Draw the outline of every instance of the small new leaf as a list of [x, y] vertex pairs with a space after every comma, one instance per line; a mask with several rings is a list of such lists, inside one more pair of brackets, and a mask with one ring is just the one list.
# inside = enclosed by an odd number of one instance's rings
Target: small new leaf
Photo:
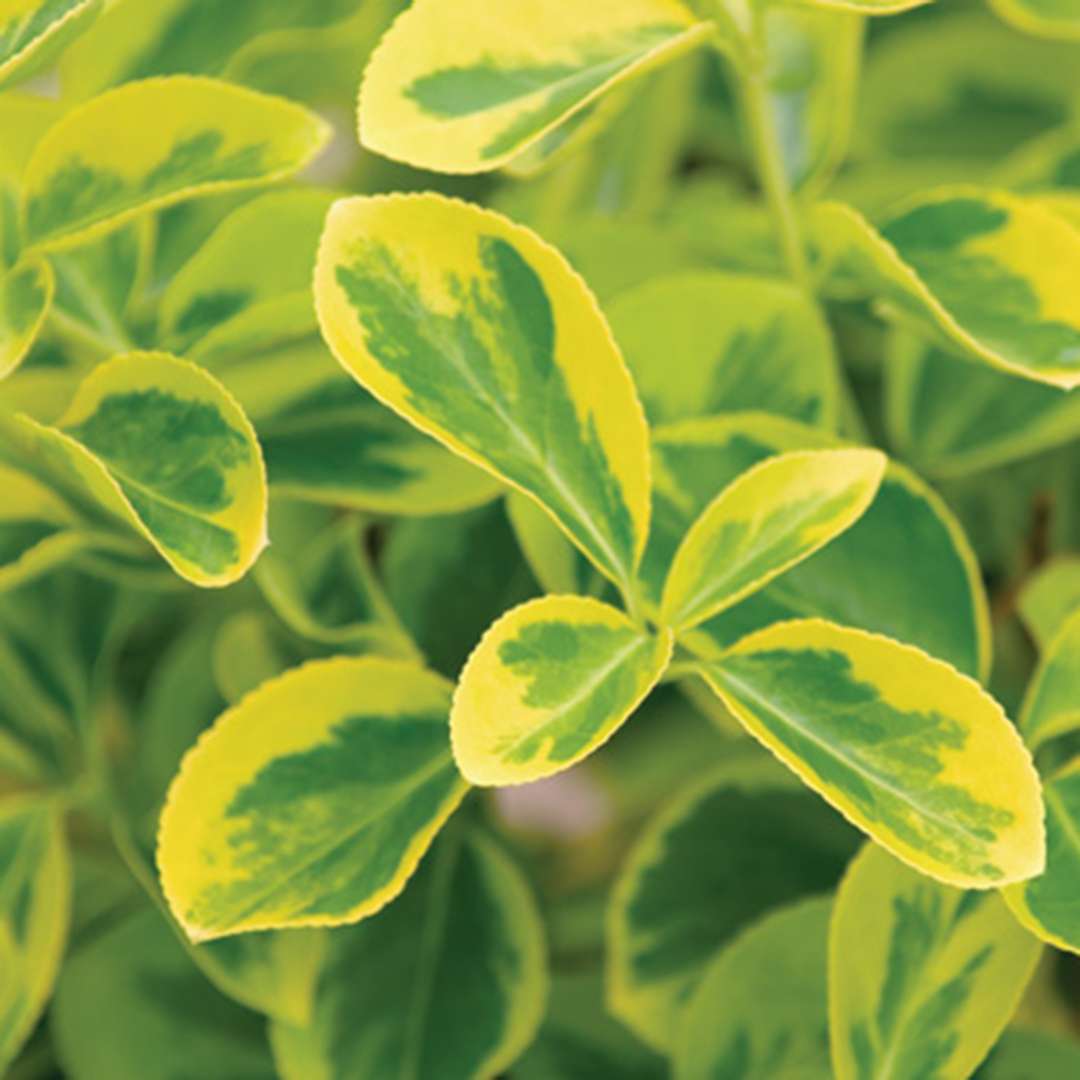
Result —
[[454, 756], [465, 778], [478, 785], [507, 785], [524, 783], [554, 774], [581, 760], [610, 738], [657, 683], [671, 658], [672, 638], [667, 630], [656, 636], [634, 624], [620, 611], [596, 600], [570, 596], [550, 596], [518, 606], [493, 624], [468, 660], [455, 693], [451, 722]]
[[843, 449], [789, 453], [771, 458], [740, 476], [711, 503], [687, 534], [674, 559], [663, 593], [661, 620], [678, 631], [688, 630], [738, 602], [808, 557], [855, 523], [873, 502], [887, 465], [885, 456], [876, 450]]

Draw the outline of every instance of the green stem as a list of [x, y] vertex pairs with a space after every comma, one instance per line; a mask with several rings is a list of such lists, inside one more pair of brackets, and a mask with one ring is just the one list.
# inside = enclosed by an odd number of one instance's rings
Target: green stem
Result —
[[793, 280], [809, 295], [812, 291], [812, 281], [801, 229], [785, 167], [778, 133], [770, 105], [763, 23], [760, 14], [754, 14], [754, 40], [742, 53], [742, 62], [739, 66], [743, 111], [757, 167], [759, 181], [770, 208], [785, 263]]

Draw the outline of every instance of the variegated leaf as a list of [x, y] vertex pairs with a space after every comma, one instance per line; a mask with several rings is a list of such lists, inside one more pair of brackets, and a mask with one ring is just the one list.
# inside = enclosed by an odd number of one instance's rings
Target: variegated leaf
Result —
[[558, 0], [523, 0], [511, 5], [464, 0], [449, 7], [438, 0], [418, 0], [394, 25], [372, 57], [365, 74], [360, 99], [360, 139], [369, 149], [409, 164], [445, 172], [478, 172], [495, 168], [535, 144], [562, 121], [591, 103], [614, 85], [674, 57], [708, 36], [709, 24], [697, 21], [679, 0], [595, 0], [586, 7], [568, 8]]
[[37, 72], [69, 42], [87, 29], [103, 6], [103, 0], [4, 0], [0, 5], [0, 90]]
[[650, 422], [657, 424], [720, 413], [758, 409], [825, 428], [835, 428], [839, 394], [838, 372], [830, 333], [817, 308], [793, 287], [773, 280], [714, 271], [698, 271], [660, 277], [617, 295], [607, 307], [613, 332], [626, 357]]
[[345, 368], [372, 393], [447, 446], [538, 500], [604, 573], [626, 588], [643, 549], [647, 531], [649, 475], [646, 426], [633, 384], [592, 295], [559, 254], [527, 230], [493, 213], [433, 195], [360, 198], [338, 202], [331, 211], [316, 271], [316, 299], [324, 337]]
[[70, 866], [60, 817], [50, 808], [9, 802], [0, 811], [0, 999], [0, 1070], [6, 1070], [32, 1031], [53, 990], [67, 937], [71, 897]]
[[51, 305], [55, 289], [54, 275], [51, 266], [43, 260], [29, 259], [4, 272], [0, 260], [0, 381], [12, 374], [26, 356], [41, 330]]
[[113, 228], [147, 210], [158, 209], [194, 196], [263, 184], [282, 178], [307, 165], [329, 139], [329, 126], [316, 115], [287, 101], [207, 78], [177, 76], [132, 83], [107, 92], [66, 114], [35, 148], [23, 178], [22, 209], [26, 239], [30, 248], [54, 250], [82, 243]]
[[874, 500], [886, 467], [886, 456], [875, 450], [843, 449], [793, 452], [767, 460], [747, 471], [723, 490], [694, 523], [676, 553], [664, 587], [660, 620], [679, 631], [688, 630], [737, 603], [810, 556], [855, 523]]
[[420, 1080], [503, 1075], [532, 1039], [542, 1018], [548, 982], [543, 925], [527, 881], [506, 854], [480, 831], [452, 825], [438, 841], [404, 894], [370, 921], [334, 933], [334, 949], [319, 984], [313, 1021], [306, 1029], [275, 1023], [270, 1030], [277, 1062], [284, 1080], [332, 1080], [339, 1077], [410, 1077]]
[[770, 909], [834, 887], [858, 845], [860, 835], [770, 758], [725, 764], [678, 796], [649, 824], [633, 848], [616, 881], [607, 920], [607, 996], [614, 1013], [652, 1046], [665, 1051], [673, 1048], [681, 1014], [718, 950]]
[[826, 981], [827, 930], [832, 904], [831, 898], [817, 898], [786, 907], [750, 927], [722, 951], [711, 964], [682, 1016], [674, 1051], [674, 1078], [680, 1080], [733, 1080], [737, 1077], [782, 1077], [794, 1080], [825, 1080], [829, 1077], [827, 1036]]
[[210, 375], [186, 362], [159, 353], [131, 353], [98, 366], [83, 383], [65, 415], [52, 427], [21, 416], [22, 434], [65, 490], [94, 501], [132, 526], [154, 546], [179, 575], [200, 586], [219, 587], [237, 580], [250, 568], [266, 543], [267, 490], [261, 454], [252, 427], [237, 404]]
[[1048, 642], [1039, 667], [1029, 687], [1019, 718], [1020, 728], [1028, 745], [1035, 751], [1049, 741], [1080, 730], [1080, 610], [1074, 610]]
[[1020, 922], [1038, 937], [1060, 949], [1080, 954], [1080, 758], [1076, 758], [1044, 781], [1044, 797], [1046, 805], [1047, 859], [1044, 872], [1032, 880], [1013, 885], [1004, 890], [1005, 899]]
[[1035, 968], [1041, 949], [1037, 940], [1018, 925], [999, 896], [992, 892], [967, 892], [939, 884], [901, 864], [876, 845], [868, 844], [852, 865], [837, 894], [829, 941], [829, 997], [832, 1058], [837, 1080], [855, 1080], [886, 1075], [897, 1080], [963, 1080], [971, 1075], [1008, 1023]]
[[481, 640], [462, 672], [454, 699], [451, 728], [455, 760], [468, 781], [482, 785], [520, 784], [559, 772], [587, 756], [613, 735], [659, 680], [669, 661], [673, 642], [668, 631], [655, 635], [631, 622], [622, 612], [599, 601], [574, 596], [550, 596], [521, 605], [497, 620]]
[[1080, 10], [1074, 0], [990, 0], [991, 7], [1004, 19], [1023, 31], [1043, 37], [1073, 41], [1080, 40]]
[[[813, 614], [885, 634], [916, 645], [981, 678], [989, 665], [990, 637], [988, 605], [977, 561], [964, 535], [945, 503], [910, 471], [891, 461], [874, 503], [854, 526], [801, 565], [701, 628], [718, 646], [729, 646], [748, 633], [777, 621]], [[673, 424], [655, 432], [653, 530], [641, 570], [647, 596], [657, 601], [674, 554], [689, 528], [722, 488], [752, 466], [778, 453], [840, 445], [825, 432], [763, 414], [745, 413]], [[918, 564], [921, 572], [913, 577], [904, 568]]]
[[414, 665], [387, 660], [342, 658], [311, 663], [269, 682], [228, 710], [185, 758], [162, 815], [158, 854], [164, 892], [174, 913], [192, 939], [202, 941], [247, 930], [350, 923], [376, 912], [398, 894], [466, 790], [451, 757], [447, 725], [450, 689], [442, 679]]
[[[295, 309], [297, 322], [274, 327], [285, 338], [296, 338], [317, 330], [310, 284], [322, 225], [334, 196], [323, 191], [302, 189], [268, 194], [246, 204], [225, 219], [208, 240], [171, 281], [161, 296], [159, 335], [170, 350], [199, 356], [199, 341], [212, 356], [215, 344], [206, 340], [208, 336], [224, 337], [246, 315], [248, 320], [262, 307], [268, 322], [283, 302], [291, 315]], [[274, 342], [264, 337], [259, 343], [263, 348]]]
[[943, 189], [911, 201], [875, 230], [851, 207], [824, 203], [814, 213], [814, 230], [830, 276], [838, 287], [860, 287], [893, 306], [903, 316], [930, 327], [953, 348], [997, 369], [1065, 389], [1080, 385], [1080, 317], [1076, 310], [1072, 283], [1080, 273], [1080, 231], [1035, 203], [1003, 192], [970, 187]]
[[1001, 707], [972, 679], [915, 648], [879, 636], [811, 619], [778, 624], [745, 638], [704, 669], [707, 680], [742, 724], [807, 783], [892, 853], [925, 874], [959, 887], [986, 888], [1029, 878], [1041, 872], [1046, 858], [1040, 783], [1029, 754]]

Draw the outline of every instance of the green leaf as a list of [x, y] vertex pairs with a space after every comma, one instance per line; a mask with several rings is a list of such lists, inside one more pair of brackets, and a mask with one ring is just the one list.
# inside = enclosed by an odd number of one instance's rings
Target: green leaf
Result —
[[1075, 310], [1072, 282], [1080, 272], [1080, 232], [1036, 203], [1003, 192], [971, 187], [954, 187], [921, 196], [890, 216], [877, 231], [853, 209], [836, 203], [817, 206], [812, 223], [830, 277], [836, 285], [864, 290], [895, 308], [900, 315], [932, 329], [948, 346], [1001, 371], [1067, 389], [1080, 385], [1080, 319]]
[[505, 506], [518, 544], [534, 576], [545, 592], [557, 594], [590, 594], [598, 587], [602, 589], [605, 583], [587, 559], [567, 540], [565, 535], [537, 504], [520, 493], [512, 490], [506, 495]]
[[0, 90], [37, 72], [66, 45], [89, 27], [102, 7], [102, 0], [9, 0], [0, 11]]
[[870, 1076], [889, 1076], [901, 1080], [967, 1078], [986, 1055], [1013, 1014], [1041, 953], [1039, 943], [1015, 922], [1000, 897], [992, 892], [965, 892], [932, 881], [901, 864], [876, 845], [868, 844], [852, 865], [837, 895], [829, 940], [829, 999], [832, 1057], [837, 1080], [858, 1080]]
[[1080, 610], [1074, 610], [1056, 632], [1047, 645], [1038, 669], [1028, 689], [1019, 718], [1019, 725], [1026, 741], [1033, 751], [1053, 739], [1080, 730]]
[[1003, 892], [1014, 914], [1029, 931], [1058, 948], [1080, 954], [1080, 759], [1075, 759], [1044, 782], [1044, 796], [1046, 805], [1047, 859], [1045, 871], [1032, 880], [1011, 886]]
[[49, 263], [39, 259], [30, 259], [5, 272], [0, 265], [0, 381], [12, 374], [25, 357], [41, 331], [52, 302], [55, 289], [54, 275]]
[[[256, 421], [272, 487], [276, 494], [313, 503], [375, 513], [413, 516], [458, 512], [492, 501], [503, 486], [485, 471], [426, 437], [333, 367], [326, 378]], [[285, 388], [295, 371], [294, 364], [308, 354], [287, 352], [281, 356], [282, 368], [258, 358], [242, 373], [227, 371], [225, 381], [242, 399], [250, 397], [249, 386], [259, 395], [273, 394], [277, 373], [283, 373], [276, 385]], [[320, 368], [331, 359], [322, 343], [318, 344]]]
[[403, 896], [366, 923], [333, 933], [334, 947], [320, 983], [313, 1022], [307, 1029], [274, 1023], [271, 1033], [278, 1065], [285, 1080], [329, 1080], [336, 1077], [413, 1077], [417, 1080], [462, 1080], [503, 1074], [534, 1037], [542, 1017], [548, 982], [542, 923], [527, 882], [510, 859], [479, 831], [453, 826], [439, 840]]
[[[950, 179], [980, 180], [1025, 141], [1064, 124], [1074, 112], [1076, 78], [1074, 46], [1026, 39], [973, 6], [946, 2], [937, 4], [930, 19], [895, 20], [869, 50], [860, 89], [857, 157], [878, 160], [888, 169], [921, 159], [923, 171], [930, 167], [942, 183], [945, 167]], [[926, 186], [909, 184], [903, 194]]]
[[382, 574], [392, 606], [435, 669], [455, 677], [482, 633], [502, 613], [536, 594], [532, 579], [520, 556], [502, 504], [498, 503], [451, 516], [397, 521], [381, 555]]
[[243, 1077], [247, 1080], [271, 1080], [276, 1075], [266, 1037], [265, 1019], [225, 998], [210, 985], [186, 955], [160, 914], [148, 907], [108, 927], [77, 949], [64, 968], [51, 1017], [51, 1026], [65, 1074], [75, 1080], [99, 1080], [103, 1077], [173, 1080], [179, 1075]]
[[310, 282], [323, 221], [334, 196], [323, 191], [302, 189], [268, 194], [251, 201], [226, 218], [207, 241], [170, 282], [161, 296], [159, 337], [171, 351], [199, 353], [197, 344], [209, 335], [221, 335], [246, 315], [250, 318], [261, 306], [266, 312], [301, 295], [307, 302], [297, 305], [297, 313], [306, 313], [307, 319], [288, 328], [294, 338], [317, 330]]
[[990, 0], [991, 7], [1004, 19], [1021, 30], [1038, 36], [1069, 41], [1080, 41], [1080, 12], [1072, 0]]
[[1080, 427], [1080, 393], [1050, 386], [959, 359], [911, 335], [897, 335], [886, 368], [889, 419], [893, 443], [924, 472], [937, 476], [960, 476], [1011, 462], [1072, 441]]
[[307, 165], [326, 143], [331, 129], [318, 116], [289, 102], [210, 79], [178, 76], [134, 83], [109, 91], [66, 114], [35, 148], [23, 178], [22, 211], [27, 243], [36, 250], [70, 247], [98, 236], [146, 211], [161, 208], [191, 197], [267, 183], [287, 176]]
[[869, 15], [890, 15], [899, 13], [934, 2], [934, 0], [794, 0], [805, 6], [853, 12]]
[[679, 631], [689, 630], [753, 593], [817, 551], [856, 522], [875, 499], [886, 465], [885, 456], [876, 450], [846, 449], [791, 452], [765, 461], [742, 474], [719, 494], [692, 526], [675, 555], [664, 589], [661, 610], [661, 621]]
[[80, 99], [120, 83], [173, 73], [219, 74], [233, 55], [258, 34], [282, 27], [313, 28], [328, 26], [356, 13], [356, 0], [156, 0], [150, 5], [141, 0], [112, 0], [90, 31], [65, 56], [60, 69], [65, 96]]
[[1030, 756], [1000, 706], [972, 679], [915, 648], [878, 636], [813, 619], [778, 624], [745, 638], [705, 669], [705, 678], [744, 726], [803, 780], [892, 853], [925, 874], [956, 886], [986, 888], [1029, 878], [1043, 870], [1045, 854], [1041, 789]]
[[608, 997], [613, 1011], [651, 1046], [671, 1050], [681, 1014], [716, 952], [769, 909], [833, 888], [856, 849], [860, 835], [770, 759], [722, 766], [676, 798], [644, 829], [616, 880], [607, 922]]
[[52, 427], [21, 416], [21, 432], [64, 489], [93, 499], [145, 537], [181, 577], [199, 586], [220, 587], [236, 581], [249, 569], [265, 545], [267, 493], [261, 454], [250, 422], [220, 384], [196, 366], [160, 353], [131, 353], [102, 364], [86, 378], [65, 415]]
[[655, 635], [636, 625], [619, 610], [595, 600], [570, 596], [550, 596], [518, 606], [495, 622], [480, 641], [461, 673], [450, 720], [455, 760], [467, 780], [479, 786], [521, 784], [557, 773], [587, 756], [609, 739], [644, 699], [662, 676], [672, 653], [672, 637], [667, 630]]
[[773, 413], [825, 428], [835, 428], [839, 393], [838, 373], [831, 337], [817, 307], [792, 286], [765, 278], [701, 270], [655, 278], [645, 284], [618, 294], [607, 307], [614, 335], [623, 350], [650, 422], [656, 424], [726, 412], [757, 410]]
[[5, 1071], [31, 1033], [50, 996], [59, 969], [67, 935], [71, 901], [71, 874], [61, 818], [49, 809], [7, 801], [0, 811], [0, 973], [0, 1069]]
[[981, 1069], [975, 1074], [978, 1080], [1037, 1080], [1041, 1078], [1074, 1076], [1080, 1069], [1080, 1043], [1073, 1039], [1041, 1031], [1010, 1028], [1005, 1033]]
[[[558, 0], [535, 0], [526, 7], [465, 0], [449, 7], [437, 0], [419, 0], [396, 22], [368, 63], [360, 98], [360, 138], [369, 149], [409, 164], [443, 172], [468, 173], [494, 169], [535, 144], [555, 127], [617, 84], [680, 54], [709, 35], [710, 24], [696, 21], [679, 0], [596, 0], [587, 7], [570, 10]], [[461, 35], [461, 26], [469, 25], [469, 35]]]
[[324, 337], [346, 370], [381, 400], [458, 453], [536, 499], [604, 573], [625, 587], [631, 579], [647, 533], [649, 476], [646, 426], [633, 384], [593, 297], [561, 256], [532, 233], [498, 215], [434, 195], [345, 199], [331, 210], [316, 273], [316, 299]]
[[826, 1080], [829, 1076], [827, 1041], [826, 986], [826, 946], [831, 897], [804, 901], [772, 914], [736, 938], [711, 964], [683, 1015], [674, 1053], [675, 1080], [735, 1080], [740, 1077], [783, 1077], [792, 1080]]
[[[987, 601], [977, 562], [962, 531], [943, 501], [903, 466], [890, 462], [875, 502], [852, 528], [774, 583], [701, 628], [719, 646], [726, 647], [751, 631], [781, 620], [813, 614], [904, 640], [948, 661], [970, 674], [984, 676], [990, 661], [990, 633]], [[836, 446], [838, 442], [826, 433], [769, 416], [747, 413], [675, 424], [657, 431], [654, 441], [654, 497], [653, 532], [641, 570], [649, 596], [657, 599], [675, 551], [689, 528], [720, 490], [750, 467], [780, 452]], [[914, 577], [905, 570], [914, 564], [921, 569]]]
[[162, 815], [158, 855], [164, 892], [175, 915], [193, 940], [202, 941], [243, 931], [281, 927], [341, 925], [374, 913], [400, 892], [440, 828], [467, 790], [453, 766], [448, 737], [449, 687], [440, 678], [411, 664], [384, 660], [342, 658], [308, 664], [267, 683], [224, 714], [184, 760]]
[[1027, 628], [1042, 651], [1047, 649], [1069, 616], [1080, 607], [1080, 558], [1062, 556], [1045, 564], [1024, 584], [1018, 603], [1020, 614]]

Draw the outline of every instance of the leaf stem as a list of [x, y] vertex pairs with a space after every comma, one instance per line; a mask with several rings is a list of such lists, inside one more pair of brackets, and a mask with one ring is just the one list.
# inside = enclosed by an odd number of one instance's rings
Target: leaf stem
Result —
[[770, 106], [768, 87], [767, 55], [762, 16], [755, 11], [752, 26], [753, 38], [740, 53], [739, 73], [743, 113], [757, 167], [759, 181], [771, 211], [778, 239], [787, 269], [797, 285], [808, 294], [812, 294], [812, 281], [803, 237], [785, 167], [779, 135]]

